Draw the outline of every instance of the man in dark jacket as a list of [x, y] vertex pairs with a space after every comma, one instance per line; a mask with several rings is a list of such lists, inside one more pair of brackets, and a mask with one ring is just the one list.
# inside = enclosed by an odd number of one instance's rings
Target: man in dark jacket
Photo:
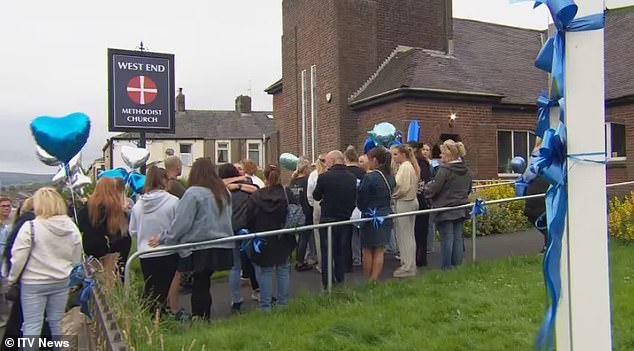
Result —
[[[343, 154], [339, 151], [332, 151], [326, 155], [326, 164], [328, 171], [319, 176], [313, 195], [314, 200], [321, 201], [321, 223], [349, 220], [356, 205], [357, 179], [346, 167]], [[334, 272], [333, 276], [335, 284], [344, 282], [345, 260], [345, 236], [350, 227], [346, 226], [334, 226], [332, 230], [332, 245], [334, 264]], [[322, 256], [322, 284], [325, 289], [328, 285], [328, 267], [327, 258], [328, 252], [327, 229], [323, 227], [320, 231], [320, 244]]]

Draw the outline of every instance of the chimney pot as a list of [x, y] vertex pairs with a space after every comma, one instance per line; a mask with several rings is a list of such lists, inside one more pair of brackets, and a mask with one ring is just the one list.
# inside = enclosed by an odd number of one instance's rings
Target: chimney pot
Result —
[[177, 112], [185, 112], [186, 108], [185, 103], [185, 96], [182, 91], [184, 89], [182, 88], [178, 88], [178, 93], [176, 97]]
[[251, 97], [243, 95], [241, 95], [236, 98], [235, 103], [235, 111], [241, 113], [248, 113], [252, 112], [252, 107], [251, 105], [252, 101]]

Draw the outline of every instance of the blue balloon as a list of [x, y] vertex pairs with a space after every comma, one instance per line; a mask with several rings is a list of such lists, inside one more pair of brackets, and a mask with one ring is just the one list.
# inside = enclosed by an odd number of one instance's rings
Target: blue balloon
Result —
[[516, 173], [523, 173], [526, 168], [526, 162], [524, 158], [520, 156], [515, 156], [511, 161], [511, 166], [512, 170]]
[[130, 188], [134, 194], [138, 194], [142, 192], [144, 185], [146, 177], [144, 177], [146, 176], [136, 172], [133, 172], [129, 174], [128, 181], [127, 183], [129, 184]]
[[397, 139], [393, 141], [388, 145], [389, 147], [401, 145], [403, 143], [399, 140]]
[[365, 142], [364, 145], [364, 153], [368, 155], [369, 151], [376, 147], [377, 147], [377, 145], [373, 139], [372, 137], [368, 137]]
[[90, 119], [86, 114], [80, 113], [75, 113], [62, 117], [41, 116], [34, 119], [30, 125], [33, 136], [37, 144], [49, 154], [65, 164], [67, 164], [74, 156], [78, 154], [86, 143], [88, 139], [90, 131]]
[[115, 168], [117, 169], [113, 169], [105, 171], [100, 172], [97, 177], [99, 179], [103, 177], [112, 178], [116, 178], [121, 179], [125, 182], [127, 181], [128, 177], [128, 172], [123, 168]]
[[417, 142], [419, 141], [419, 137], [420, 129], [419, 122], [416, 120], [412, 120], [409, 125], [408, 130], [407, 138], [407, 142]]
[[396, 135], [396, 128], [390, 123], [386, 122], [382, 122], [374, 126], [374, 129], [368, 133], [373, 139], [377, 145], [388, 146], [395, 139]]

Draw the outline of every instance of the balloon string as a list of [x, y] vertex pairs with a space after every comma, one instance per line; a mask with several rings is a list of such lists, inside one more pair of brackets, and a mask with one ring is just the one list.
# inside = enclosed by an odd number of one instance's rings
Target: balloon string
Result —
[[75, 194], [73, 189], [71, 176], [70, 173], [70, 168], [69, 164], [65, 164], [65, 170], [67, 181], [67, 185], [69, 189], [71, 196], [72, 205], [73, 211], [73, 218], [76, 224], [78, 225], [78, 217], [77, 213], [76, 204]]

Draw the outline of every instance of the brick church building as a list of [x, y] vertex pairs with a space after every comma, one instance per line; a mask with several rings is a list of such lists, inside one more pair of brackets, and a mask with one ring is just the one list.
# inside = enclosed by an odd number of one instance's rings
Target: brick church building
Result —
[[[411, 119], [420, 122], [420, 141], [436, 145], [449, 138], [463, 141], [467, 149], [466, 161], [477, 179], [490, 179], [512, 175], [510, 160], [515, 156], [528, 157], [536, 138], [533, 134], [536, 118], [535, 99], [548, 84], [548, 75], [534, 67], [534, 59], [547, 38], [546, 32], [463, 19], [453, 18], [451, 0], [283, 0], [282, 52], [283, 78], [265, 90], [273, 96], [273, 112], [280, 137], [280, 151], [313, 157], [320, 153], [351, 144], [361, 148], [369, 130], [378, 122], [390, 122], [405, 133]], [[609, 159], [608, 174], [610, 182], [634, 178], [634, 48], [634, 7], [608, 11], [606, 29], [606, 142]]]

